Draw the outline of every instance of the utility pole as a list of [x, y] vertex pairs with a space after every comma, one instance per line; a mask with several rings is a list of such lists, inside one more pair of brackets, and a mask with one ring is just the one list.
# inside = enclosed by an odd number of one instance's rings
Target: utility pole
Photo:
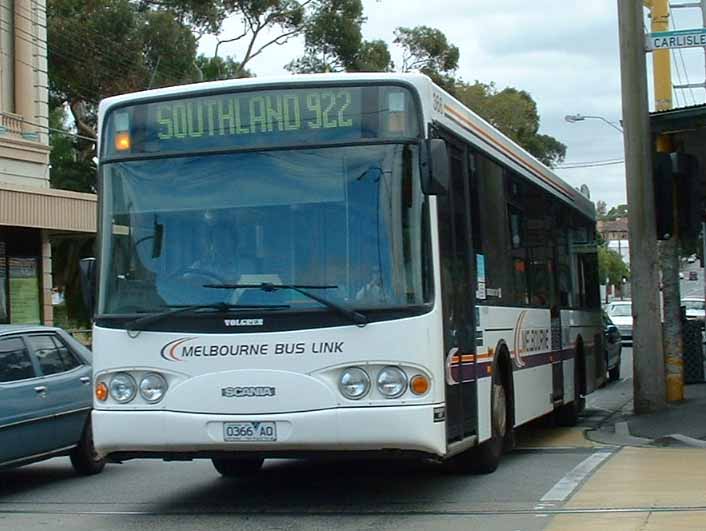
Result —
[[662, 332], [659, 305], [657, 254], [654, 198], [646, 73], [645, 42], [643, 27], [643, 4], [641, 0], [618, 0], [622, 97], [627, 186], [632, 296], [633, 329], [634, 405], [637, 415], [663, 410], [666, 406]]
[[[666, 383], [666, 398], [669, 403], [684, 400], [683, 352], [684, 348], [681, 318], [681, 301], [679, 277], [679, 246], [676, 180], [671, 185], [674, 191], [673, 196], [675, 201], [672, 207], [673, 233], [660, 241], [659, 246], [662, 276], [663, 330], [663, 341]], [[653, 79], [655, 95], [655, 107], [657, 111], [665, 111], [673, 108], [671, 66], [671, 49], [653, 50]], [[651, 0], [651, 32], [669, 32], [670, 5], [668, 0]], [[668, 153], [673, 151], [670, 135], [660, 135], [656, 142], [657, 152]]]

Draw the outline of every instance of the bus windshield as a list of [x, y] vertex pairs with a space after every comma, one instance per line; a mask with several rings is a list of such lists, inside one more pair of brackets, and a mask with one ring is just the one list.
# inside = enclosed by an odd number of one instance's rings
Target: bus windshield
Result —
[[99, 312], [102, 316], [149, 313], [183, 305], [213, 304], [262, 305], [287, 305], [292, 312], [299, 308], [319, 308], [323, 305], [292, 290], [212, 289], [213, 284], [279, 284], [317, 286], [316, 295], [352, 308], [381, 308], [419, 305], [430, 301], [424, 250], [428, 236], [424, 218], [425, 198], [419, 187], [419, 155], [416, 143], [392, 144], [214, 154], [107, 163], [103, 165], [102, 257]]

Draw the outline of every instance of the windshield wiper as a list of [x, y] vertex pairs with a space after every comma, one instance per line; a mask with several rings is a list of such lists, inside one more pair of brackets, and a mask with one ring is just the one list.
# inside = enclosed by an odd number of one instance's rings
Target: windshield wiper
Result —
[[277, 310], [290, 308], [290, 306], [285, 304], [277, 305], [245, 305], [222, 303], [215, 303], [213, 304], [208, 304], [190, 305], [174, 308], [158, 313], [151, 314], [143, 317], [138, 318], [127, 323], [126, 329], [129, 333], [141, 330], [148, 326], [171, 316], [183, 313], [193, 312], [204, 309], [211, 309], [225, 313], [234, 310]]
[[358, 326], [363, 327], [368, 323], [368, 318], [363, 314], [338, 303], [331, 301], [313, 293], [307, 290], [314, 289], [334, 289], [338, 286], [324, 285], [296, 285], [264, 283], [258, 284], [206, 284], [202, 287], [217, 289], [259, 289], [266, 292], [274, 292], [281, 289], [291, 290], [301, 294], [344, 316]]

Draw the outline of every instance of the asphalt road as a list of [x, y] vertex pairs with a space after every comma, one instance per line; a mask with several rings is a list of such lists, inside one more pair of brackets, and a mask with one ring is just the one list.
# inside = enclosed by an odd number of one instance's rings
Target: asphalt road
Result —
[[[506, 456], [496, 473], [485, 476], [457, 475], [433, 463], [405, 463], [385, 461], [315, 462], [284, 460], [269, 460], [260, 475], [250, 480], [223, 479], [207, 461], [172, 463], [142, 460], [107, 466], [103, 474], [88, 478], [76, 478], [67, 459], [62, 458], [0, 473], [0, 530], [109, 530], [262, 529], [428, 529], [539, 530], [547, 526], [556, 512], [561, 512], [564, 501], [540, 502], [575, 467], [600, 450], [580, 442], [566, 445], [566, 431], [554, 429], [541, 422], [520, 431], [520, 448]], [[599, 424], [611, 414], [607, 409], [595, 407], [595, 397], [589, 401], [583, 425]], [[608, 387], [594, 395], [614, 399], [617, 405], [622, 399]], [[629, 349], [625, 349], [623, 376], [629, 378], [631, 373]], [[524, 444], [539, 434], [541, 443]]]
[[[693, 297], [704, 298], [704, 269], [700, 267], [699, 260], [693, 263], [684, 262], [682, 265], [682, 272], [684, 275], [684, 279], [680, 280], [680, 292], [682, 298]], [[697, 276], [697, 280], [689, 280], [689, 272], [696, 272]]]

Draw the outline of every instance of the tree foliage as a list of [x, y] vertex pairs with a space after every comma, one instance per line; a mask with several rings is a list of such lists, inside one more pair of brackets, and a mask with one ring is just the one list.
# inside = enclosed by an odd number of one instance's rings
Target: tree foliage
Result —
[[53, 107], [63, 103], [68, 103], [80, 132], [88, 136], [95, 135], [95, 105], [99, 99], [116, 94], [144, 89], [148, 87], [182, 83], [193, 79], [195, 72], [193, 65], [196, 49], [196, 39], [189, 27], [183, 26], [167, 12], [139, 11], [130, 0], [98, 0], [90, 2], [79, 0], [49, 0], [47, 4], [48, 18], [47, 22], [50, 90]]
[[493, 83], [485, 84], [477, 81], [472, 84], [457, 82], [455, 89], [456, 97], [495, 127], [523, 147], [547, 166], [554, 166], [564, 160], [566, 153], [566, 146], [553, 137], [539, 133], [540, 119], [536, 103], [528, 92], [509, 87], [499, 91]]
[[285, 68], [295, 73], [305, 73], [355, 71], [387, 71], [392, 69], [391, 57], [386, 42], [379, 40], [365, 41], [362, 36], [362, 26], [366, 19], [363, 15], [363, 6], [361, 0], [317, 0], [313, 2], [311, 12], [307, 17], [304, 24], [305, 52], [303, 56], [290, 62]]
[[606, 202], [602, 200], [598, 200], [596, 203], [596, 214], [598, 219], [600, 220], [604, 220], [607, 214], [607, 204]]
[[621, 204], [610, 208], [606, 214], [605, 217], [606, 220], [614, 220], [619, 218], [623, 218], [628, 216], [628, 204]]
[[454, 74], [458, 67], [460, 52], [458, 47], [449, 43], [444, 33], [437, 29], [426, 26], [419, 26], [412, 28], [398, 27], [395, 31], [394, 43], [402, 47], [403, 51], [403, 57], [402, 72], [417, 70], [427, 75], [441, 86], [453, 92], [455, 83]]
[[255, 77], [252, 72], [243, 68], [241, 64], [230, 57], [223, 58], [218, 56], [210, 57], [201, 54], [196, 58], [195, 63], [196, 67], [199, 72], [199, 78], [203, 81], [209, 81], [244, 78]]
[[622, 285], [622, 278], [629, 279], [630, 275], [629, 269], [618, 253], [604, 246], [599, 246], [598, 251], [599, 275], [600, 281], [604, 282], [607, 278], [610, 285]]

